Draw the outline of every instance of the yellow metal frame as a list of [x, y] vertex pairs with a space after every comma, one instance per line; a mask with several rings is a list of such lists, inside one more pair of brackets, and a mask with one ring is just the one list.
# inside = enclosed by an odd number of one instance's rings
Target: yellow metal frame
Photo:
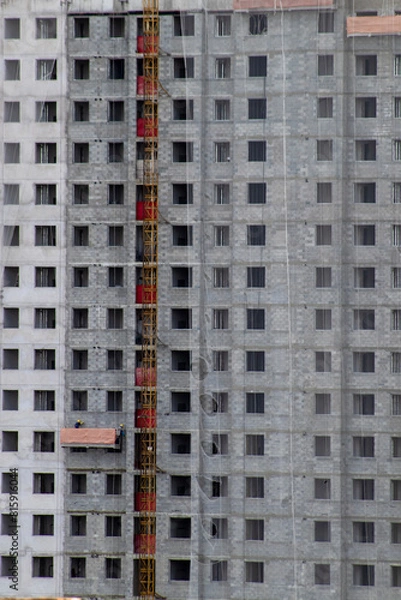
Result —
[[[158, 149], [158, 84], [159, 62], [159, 0], [143, 0], [144, 60], [144, 121], [145, 125], [144, 140], [144, 204], [143, 237], [144, 248], [143, 261], [143, 285], [144, 293], [142, 309], [142, 353], [143, 383], [141, 389], [141, 408], [157, 410], [157, 381], [156, 377], [157, 361], [157, 273], [158, 251], [158, 169], [157, 161]], [[156, 566], [154, 545], [151, 540], [156, 533], [156, 516], [154, 510], [142, 510], [139, 519], [139, 530], [145, 543], [141, 548], [139, 563], [139, 597], [149, 600], [155, 600], [155, 578]], [[140, 492], [146, 495], [154, 495], [156, 491], [156, 426], [142, 428], [140, 435]]]

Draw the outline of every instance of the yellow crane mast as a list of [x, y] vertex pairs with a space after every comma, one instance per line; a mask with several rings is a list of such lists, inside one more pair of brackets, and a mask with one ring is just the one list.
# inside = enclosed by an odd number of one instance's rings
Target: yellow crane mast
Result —
[[143, 379], [141, 389], [141, 408], [148, 416], [140, 430], [140, 490], [142, 500], [139, 519], [141, 544], [139, 550], [139, 596], [147, 600], [155, 600], [156, 505], [156, 449], [157, 365], [157, 275], [158, 249], [158, 98], [159, 50], [159, 0], [143, 0], [144, 70], [144, 178], [143, 183], [144, 195], [143, 238], [144, 243], [143, 260], [142, 344], [142, 357]]

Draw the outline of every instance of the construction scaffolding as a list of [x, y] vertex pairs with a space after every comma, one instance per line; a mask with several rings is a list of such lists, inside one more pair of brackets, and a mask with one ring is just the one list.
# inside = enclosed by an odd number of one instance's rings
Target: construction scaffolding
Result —
[[156, 372], [157, 366], [157, 293], [158, 227], [157, 217], [158, 203], [158, 83], [159, 61], [158, 51], [159, 47], [159, 0], [143, 0], [144, 72], [144, 173], [143, 177], [144, 201], [143, 230], [143, 273], [142, 330], [142, 358], [143, 378], [141, 388], [141, 408], [147, 418], [142, 419], [140, 437], [140, 489], [141, 497], [139, 527], [139, 597], [150, 600], [155, 598], [156, 487], [156, 430], [157, 382]]

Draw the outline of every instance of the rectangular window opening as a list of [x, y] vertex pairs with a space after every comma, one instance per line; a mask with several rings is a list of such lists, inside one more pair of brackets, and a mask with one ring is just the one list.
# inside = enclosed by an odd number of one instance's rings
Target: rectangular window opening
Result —
[[356, 76], [377, 76], [377, 55], [355, 55], [356, 67]]
[[[354, 199], [355, 203], [376, 203], [376, 182], [368, 182], [366, 183], [356, 183], [354, 189]], [[401, 194], [401, 188], [400, 191]]]

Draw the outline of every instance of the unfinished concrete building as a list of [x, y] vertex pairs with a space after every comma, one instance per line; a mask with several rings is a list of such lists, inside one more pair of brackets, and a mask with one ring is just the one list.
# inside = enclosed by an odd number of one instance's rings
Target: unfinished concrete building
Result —
[[88, 599], [261, 600], [394, 600], [401, 591], [401, 0], [159, 0], [8, 0], [0, 2], [1, 60], [1, 236], [0, 597], [70, 596]]

